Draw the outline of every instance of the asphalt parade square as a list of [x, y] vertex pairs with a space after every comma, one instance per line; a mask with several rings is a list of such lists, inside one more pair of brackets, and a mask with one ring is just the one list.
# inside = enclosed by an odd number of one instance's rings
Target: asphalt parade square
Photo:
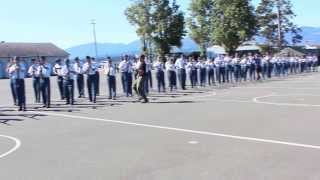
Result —
[[47, 110], [34, 103], [31, 79], [26, 80], [27, 104], [28, 112], [19, 112], [13, 107], [9, 87], [9, 80], [0, 80], [0, 160], [0, 180], [90, 180], [128, 180], [203, 180], [224, 179], [241, 180], [248, 179], [263, 180], [267, 179], [278, 180], [313, 180], [320, 179], [320, 133], [319, 129], [320, 93], [320, 73], [308, 73], [281, 78], [275, 78], [269, 81], [246, 83], [239, 85], [227, 85], [211, 87], [197, 88], [163, 94], [150, 93], [150, 104], [136, 103], [134, 98], [120, 97], [113, 101], [106, 98], [106, 82], [102, 78], [101, 93], [96, 104], [89, 103], [87, 99], [77, 99], [74, 106], [64, 105], [64, 101], [58, 101], [58, 92], [54, 76], [52, 79], [52, 107]]

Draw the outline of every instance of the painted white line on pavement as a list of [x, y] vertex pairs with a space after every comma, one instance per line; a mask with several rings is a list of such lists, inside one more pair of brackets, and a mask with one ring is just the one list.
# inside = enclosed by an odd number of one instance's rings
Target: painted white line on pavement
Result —
[[[272, 105], [279, 106], [285, 106], [302, 107], [320, 107], [320, 105], [312, 104], [307, 104], [291, 103], [282, 103], [270, 102], [260, 100], [263, 99], [271, 97], [280, 97], [285, 96], [283, 97], [289, 96], [287, 97], [292, 96], [298, 96], [296, 95], [281, 95], [271, 94], [269, 95], [262, 96], [260, 97], [256, 97], [252, 99], [254, 100], [251, 100], [255, 103], [260, 104]], [[309, 96], [318, 97], [317, 95], [307, 95]]]
[[38, 112], [45, 115], [69, 118], [76, 119], [80, 119], [98, 121], [117, 124], [133, 126], [140, 127], [152, 128], [157, 129], [187, 133], [203, 135], [220, 137], [239, 140], [250, 141], [264, 143], [272, 144], [287, 145], [287, 146], [304, 148], [315, 149], [320, 150], [320, 146], [304, 144], [274, 140], [249, 137], [242, 136], [238, 136], [226, 134], [216, 133], [211, 132], [194, 130], [179, 128], [170, 127], [164, 126], [147, 124], [130, 122], [114, 120], [110, 120], [106, 119], [89, 117], [70, 115], [64, 114], [51, 113], [43, 112]]
[[200, 143], [197, 141], [189, 141], [188, 143], [192, 145], [196, 145]]
[[0, 138], [4, 138], [9, 139], [15, 142], [15, 146], [11, 149], [5, 153], [4, 154], [0, 154], [0, 159], [5, 157], [16, 151], [16, 150], [20, 148], [21, 144], [21, 141], [18, 139], [14, 137], [4, 135], [0, 135]]
[[296, 90], [320, 90], [320, 86], [319, 88], [303, 88], [287, 87], [234, 87], [237, 89], [281, 89]]

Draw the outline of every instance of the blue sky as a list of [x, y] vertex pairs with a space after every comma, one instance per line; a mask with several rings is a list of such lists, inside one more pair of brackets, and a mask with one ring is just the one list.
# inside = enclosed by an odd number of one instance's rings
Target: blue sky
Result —
[[[52, 42], [63, 48], [71, 47], [72, 46], [92, 42], [92, 27], [89, 23], [90, 19], [96, 19], [97, 23], [97, 37], [99, 42], [115, 42], [128, 43], [137, 39], [134, 28], [127, 21], [123, 13], [126, 7], [130, 4], [131, 0], [29, 0], [25, 1], [17, 0], [7, 0], [1, 2], [0, 11], [0, 18], [1, 22], [0, 31], [0, 41], [13, 42]], [[319, 10], [320, 4], [320, 0], [292, 0], [296, 14], [295, 22], [301, 26], [311, 26], [320, 27], [320, 22], [318, 19], [320, 16]], [[190, 0], [177, 0], [184, 10], [187, 9]], [[253, 0], [255, 5], [260, 0]]]

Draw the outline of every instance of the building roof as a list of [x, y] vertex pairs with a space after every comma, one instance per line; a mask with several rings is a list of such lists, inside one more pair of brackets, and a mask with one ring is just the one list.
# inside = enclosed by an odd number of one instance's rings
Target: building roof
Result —
[[305, 55], [305, 54], [301, 52], [294, 49], [287, 47], [289, 48], [286, 48], [282, 50], [277, 54], [275, 55], [280, 56], [289, 56], [287, 55], [292, 56], [297, 56], [301, 57]]
[[38, 56], [55, 57], [66, 57], [70, 55], [67, 52], [63, 50], [51, 43], [9, 43], [3, 42], [5, 43], [0, 43], [0, 57], [11, 57], [15, 56], [24, 57], [34, 57]]

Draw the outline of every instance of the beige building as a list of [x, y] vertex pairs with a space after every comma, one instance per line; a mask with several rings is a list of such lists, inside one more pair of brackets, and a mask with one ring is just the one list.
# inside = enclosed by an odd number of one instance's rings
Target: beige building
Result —
[[57, 59], [64, 59], [69, 57], [69, 54], [65, 51], [63, 50], [51, 43], [12, 43], [0, 42], [0, 78], [7, 78], [8, 76], [5, 70], [8, 62], [11, 57], [17, 56], [21, 58], [26, 64], [27, 67], [29, 67], [31, 60], [31, 59], [36, 58], [43, 56], [47, 58], [49, 62], [53, 64]]

